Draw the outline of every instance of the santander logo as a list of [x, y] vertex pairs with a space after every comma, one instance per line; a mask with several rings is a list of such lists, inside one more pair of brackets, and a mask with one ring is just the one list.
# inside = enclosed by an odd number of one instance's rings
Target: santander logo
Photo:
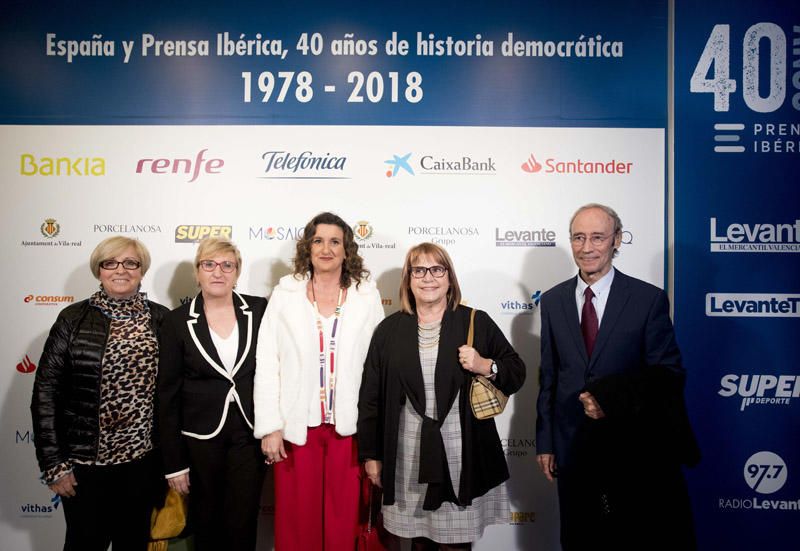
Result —
[[530, 154], [529, 158], [526, 162], [521, 165], [522, 171], [529, 173], [535, 173], [539, 172], [542, 168], [541, 164], [537, 162], [533, 154]]
[[36, 366], [30, 359], [28, 355], [25, 355], [24, 359], [15, 366], [18, 372], [26, 374], [34, 372], [36, 368]]

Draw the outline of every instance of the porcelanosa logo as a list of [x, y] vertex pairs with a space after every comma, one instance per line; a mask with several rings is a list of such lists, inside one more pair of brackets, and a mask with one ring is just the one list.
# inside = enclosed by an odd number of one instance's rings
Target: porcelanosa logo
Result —
[[730, 497], [718, 499], [718, 508], [724, 510], [757, 510], [766, 511], [775, 510], [800, 512], [800, 498], [790, 499], [773, 499], [769, 497], [765, 497], [780, 491], [784, 486], [788, 478], [788, 468], [782, 457], [772, 451], [759, 451], [748, 458], [745, 463], [742, 472], [746, 485], [757, 494], [751, 497]]
[[800, 294], [737, 293], [706, 293], [706, 315], [710, 317], [800, 317]]
[[259, 178], [266, 179], [351, 179], [344, 171], [347, 163], [347, 157], [334, 154], [329, 152], [319, 153], [306, 150], [298, 153], [279, 150], [270, 150], [264, 152], [261, 157], [264, 162], [264, 175]]
[[793, 398], [800, 398], [800, 376], [796, 375], [733, 374], [726, 374], [721, 379], [718, 395], [727, 398], [741, 399], [740, 406], [740, 412], [752, 405], [775, 406], [788, 406]]
[[419, 165], [422, 174], [437, 175], [479, 175], [483, 176], [496, 174], [497, 169], [494, 161], [492, 157], [474, 157], [465, 155], [459, 156], [424, 155], [420, 159]]
[[249, 240], [283, 241], [292, 240], [296, 241], [302, 238], [304, 231], [304, 226], [296, 226], [284, 225], [282, 226], [251, 226], [248, 232]]
[[713, 217], [710, 220], [710, 252], [774, 252], [778, 253], [795, 252], [800, 252], [800, 218], [791, 223], [731, 223], [726, 227], [718, 226], [717, 218]]
[[632, 173], [633, 162], [625, 161], [621, 161], [616, 159], [606, 160], [588, 160], [579, 158], [566, 160], [551, 157], [544, 160], [544, 165], [537, 161], [535, 156], [532, 152], [528, 158], [520, 165], [523, 172], [534, 174], [541, 172], [543, 168], [545, 174], [585, 174], [589, 175], [604, 174], [624, 175]]
[[408, 229], [408, 235], [419, 238], [447, 247], [468, 238], [479, 237], [479, 231], [477, 227], [469, 226], [410, 226]]
[[507, 229], [495, 228], [495, 243], [497, 247], [555, 247], [556, 232], [545, 228], [537, 229], [527, 229], [523, 228], [517, 229]]
[[161, 233], [162, 229], [160, 225], [156, 224], [144, 224], [128, 223], [117, 224], [114, 223], [110, 224], [93, 224], [93, 233], [137, 234], [140, 233]]

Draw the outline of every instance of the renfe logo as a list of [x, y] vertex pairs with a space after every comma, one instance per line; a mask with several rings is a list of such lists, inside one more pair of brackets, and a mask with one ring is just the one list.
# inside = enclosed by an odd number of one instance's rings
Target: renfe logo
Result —
[[710, 220], [710, 252], [800, 252], [800, 219], [795, 220], [793, 224], [787, 223], [777, 224], [765, 223], [745, 224], [735, 223], [729, 224], [721, 236], [718, 232], [717, 219], [713, 216]]
[[707, 293], [706, 298], [706, 315], [710, 317], [800, 317], [800, 294], [763, 294], [721, 293]]
[[161, 158], [149, 159], [151, 158], [140, 159], [137, 163], [136, 171], [139, 175], [144, 171], [148, 171], [154, 174], [176, 174], [180, 172], [193, 175], [187, 182], [194, 182], [198, 177], [202, 169], [207, 174], [219, 174], [224, 164], [224, 160], [219, 158], [209, 159], [203, 158], [208, 149], [203, 149], [197, 153], [194, 160], [186, 158], [181, 158], [171, 159]]

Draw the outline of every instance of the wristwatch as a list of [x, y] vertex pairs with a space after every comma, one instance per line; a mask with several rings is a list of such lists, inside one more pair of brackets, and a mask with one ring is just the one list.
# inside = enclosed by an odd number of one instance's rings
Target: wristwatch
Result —
[[489, 378], [493, 378], [497, 375], [498, 371], [497, 365], [495, 361], [493, 359], [490, 368], [490, 373]]

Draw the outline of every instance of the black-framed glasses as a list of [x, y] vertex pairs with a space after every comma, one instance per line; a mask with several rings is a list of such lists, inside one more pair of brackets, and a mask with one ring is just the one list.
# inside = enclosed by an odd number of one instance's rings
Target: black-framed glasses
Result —
[[207, 272], [213, 272], [218, 265], [223, 273], [230, 273], [234, 271], [237, 267], [237, 263], [232, 261], [226, 261], [218, 262], [211, 260], [202, 260], [197, 264], [201, 269]]
[[410, 273], [413, 277], [417, 279], [421, 279], [425, 277], [428, 271], [434, 278], [442, 278], [447, 272], [447, 268], [443, 266], [439, 265], [435, 265], [430, 267], [418, 266], [412, 266], [410, 269]]
[[118, 261], [113, 259], [109, 259], [100, 262], [100, 268], [107, 270], [116, 270], [120, 264], [124, 269], [129, 270], [135, 270], [141, 267], [141, 262], [133, 259], [126, 259], [122, 261]]
[[601, 245], [610, 237], [614, 236], [616, 234], [612, 232], [613, 233], [605, 235], [599, 234], [594, 234], [588, 237], [583, 234], [574, 234], [570, 236], [571, 243], [576, 246], [583, 246], [588, 239], [592, 245], [597, 246]]

